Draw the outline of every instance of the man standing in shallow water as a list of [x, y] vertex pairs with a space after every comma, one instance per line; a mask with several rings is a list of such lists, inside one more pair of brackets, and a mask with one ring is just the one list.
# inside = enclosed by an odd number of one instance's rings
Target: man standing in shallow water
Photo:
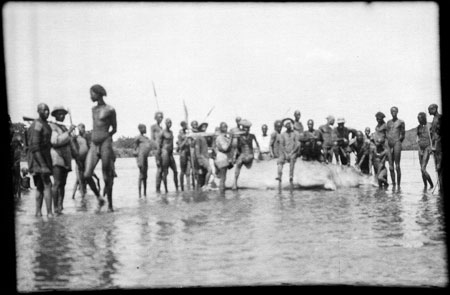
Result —
[[[86, 169], [83, 177], [88, 178], [92, 177], [95, 168], [100, 158], [102, 162], [102, 173], [105, 184], [103, 193], [107, 195], [108, 203], [108, 211], [113, 212], [112, 194], [114, 178], [114, 161], [115, 157], [112, 145], [112, 136], [116, 133], [117, 129], [116, 113], [114, 108], [111, 106], [106, 104], [103, 97], [107, 96], [106, 91], [101, 85], [95, 84], [90, 89], [91, 100], [98, 104], [92, 108], [93, 120], [92, 142], [86, 160]], [[104, 200], [102, 196], [98, 196], [99, 206], [100, 207], [104, 205]]]
[[149, 138], [145, 135], [147, 131], [146, 130], [146, 126], [143, 124], [139, 124], [138, 127], [140, 134], [141, 135], [137, 136], [134, 142], [135, 146], [135, 154], [137, 158], [137, 164], [139, 169], [138, 190], [139, 194], [139, 198], [141, 198], [141, 188], [143, 185], [144, 195], [146, 197], [147, 183], [148, 159], [149, 154], [152, 146]]
[[168, 192], [167, 185], [167, 178], [169, 166], [172, 169], [176, 191], [178, 191], [178, 176], [176, 163], [173, 156], [174, 142], [174, 138], [173, 133], [170, 129], [172, 125], [171, 119], [167, 118], [165, 121], [166, 127], [161, 133], [158, 137], [157, 146], [158, 150], [157, 151], [158, 156], [161, 159], [162, 177], [166, 194]]
[[272, 133], [270, 137], [269, 150], [270, 148], [270, 157], [273, 158], [278, 158], [280, 155], [280, 145], [281, 137], [282, 123], [279, 119], [274, 122], [274, 129], [276, 129]]
[[238, 158], [236, 161], [235, 176], [234, 183], [232, 189], [235, 190], [237, 189], [237, 183], [242, 165], [245, 165], [247, 169], [250, 169], [252, 165], [254, 157], [253, 142], [254, 140], [256, 144], [259, 151], [259, 144], [254, 135], [249, 133], [251, 125], [251, 122], [243, 119], [240, 123], [245, 133], [239, 136], [238, 141], [237, 147], [239, 154]]
[[[158, 138], [162, 132], [163, 129], [160, 125], [163, 119], [163, 114], [161, 111], [157, 111], [154, 116], [155, 120], [156, 120], [156, 124], [152, 125], [150, 130], [151, 132], [151, 139], [155, 142], [157, 142]], [[157, 168], [156, 175], [156, 192], [160, 194], [160, 189], [162, 177], [162, 173], [161, 160], [160, 156], [157, 152], [155, 155], [155, 160]]]
[[27, 142], [29, 143], [28, 152], [28, 164], [29, 172], [33, 175], [33, 179], [36, 187], [36, 216], [43, 216], [41, 211], [43, 200], [45, 200], [48, 216], [53, 216], [52, 209], [52, 193], [51, 191], [52, 185], [50, 177], [52, 165], [51, 152], [51, 136], [52, 130], [47, 121], [49, 114], [49, 108], [45, 103], [39, 104], [37, 109], [39, 116], [39, 118], [33, 121], [27, 132]]
[[441, 191], [442, 181], [442, 157], [441, 134], [441, 125], [442, 115], [438, 111], [438, 106], [435, 104], [431, 104], [428, 109], [429, 114], [433, 116], [433, 121], [430, 129], [431, 141], [431, 146], [435, 161], [435, 165], [438, 176], [438, 179], [440, 186], [439, 190]]
[[[397, 185], [395, 179], [395, 173], [397, 177], [397, 184], [400, 188], [401, 176], [400, 161], [401, 159], [402, 143], [405, 137], [405, 125], [404, 121], [397, 118], [398, 108], [394, 106], [390, 111], [393, 118], [387, 122], [387, 132], [388, 152], [390, 155], [389, 169], [393, 186]], [[394, 174], [394, 165], [395, 163], [395, 172]]]
[[333, 155], [333, 137], [332, 139], [333, 131], [333, 126], [335, 122], [335, 118], [330, 115], [326, 117], [327, 123], [319, 127], [319, 132], [321, 132], [323, 140], [323, 145], [322, 145], [325, 162], [326, 163], [332, 163]]

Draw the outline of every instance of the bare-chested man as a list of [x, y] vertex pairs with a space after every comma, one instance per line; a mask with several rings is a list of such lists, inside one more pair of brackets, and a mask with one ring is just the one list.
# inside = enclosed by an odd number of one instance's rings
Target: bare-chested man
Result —
[[[161, 127], [161, 123], [164, 117], [163, 112], [159, 111], [156, 111], [154, 117], [156, 124], [153, 124], [150, 129], [151, 133], [151, 139], [155, 142], [157, 142], [158, 138], [162, 132], [163, 128]], [[160, 194], [160, 189], [162, 178], [162, 174], [161, 159], [159, 154], [155, 152], [155, 162], [157, 167], [156, 176], [156, 192]]]
[[210, 178], [212, 174], [212, 169], [210, 164], [209, 157], [208, 146], [207, 141], [204, 135], [208, 126], [208, 123], [202, 123], [196, 129], [194, 128], [191, 130], [194, 132], [193, 137], [194, 157], [195, 161], [194, 168], [197, 172], [196, 174], [197, 188], [201, 188], [202, 190], [206, 189]]
[[437, 171], [439, 184], [440, 188], [439, 189], [441, 192], [442, 180], [443, 182], [442, 175], [443, 168], [442, 165], [442, 156], [441, 133], [442, 135], [441, 129], [441, 125], [442, 115], [438, 111], [438, 106], [435, 104], [431, 104], [428, 108], [429, 114], [433, 116], [433, 119], [430, 131], [431, 139], [431, 147], [434, 155], [436, 171]]
[[186, 177], [187, 190], [190, 190], [190, 175], [191, 171], [190, 146], [190, 140], [187, 135], [188, 135], [188, 126], [186, 121], [182, 121], [180, 124], [182, 128], [179, 132], [178, 136], [177, 145], [177, 149], [179, 153], [180, 175], [180, 182], [181, 190], [184, 191], [184, 178]]
[[418, 117], [419, 124], [417, 127], [417, 141], [419, 149], [418, 152], [421, 171], [424, 187], [426, 190], [428, 182], [430, 184], [430, 188], [434, 188], [433, 182], [429, 174], [426, 170], [427, 165], [432, 152], [431, 147], [431, 137], [428, 129], [427, 122], [426, 114], [423, 112], [419, 112]]
[[327, 123], [319, 127], [319, 132], [321, 132], [323, 140], [323, 144], [322, 145], [325, 163], [332, 163], [333, 155], [333, 137], [332, 139], [333, 131], [333, 126], [335, 122], [335, 118], [330, 115], [326, 117]]
[[301, 143], [301, 151], [302, 159], [308, 161], [316, 161], [323, 162], [324, 158], [322, 152], [323, 139], [322, 134], [319, 130], [314, 129], [314, 122], [311, 118], [307, 122], [308, 129], [298, 136]]
[[254, 157], [253, 142], [254, 140], [256, 144], [259, 151], [259, 144], [254, 134], [250, 134], [249, 132], [252, 125], [251, 121], [245, 120], [241, 120], [240, 123], [245, 134], [240, 135], [237, 141], [238, 158], [236, 161], [235, 176], [234, 183], [232, 189], [235, 190], [237, 189], [237, 183], [242, 165], [245, 165], [247, 169], [250, 169], [252, 165]]
[[359, 130], [356, 135], [356, 139], [350, 146], [356, 154], [355, 165], [363, 174], [371, 174], [371, 170], [373, 151], [371, 148], [371, 142], [366, 140], [365, 135]]
[[[72, 199], [74, 199], [77, 189], [79, 186], [82, 198], [84, 198], [86, 191], [86, 184], [88, 184], [91, 189], [94, 193], [97, 198], [99, 197], [100, 193], [100, 183], [98, 177], [94, 172], [91, 178], [84, 178], [85, 164], [91, 143], [90, 137], [89, 137], [84, 124], [80, 123], [77, 127], [79, 132], [75, 139], [77, 150], [75, 156], [76, 168], [76, 173], [77, 179], [74, 185]], [[94, 183], [94, 177], [97, 180]]]
[[71, 144], [72, 136], [71, 132], [77, 127], [73, 125], [68, 128], [62, 124], [68, 111], [62, 106], [55, 106], [51, 114], [56, 119], [56, 123], [51, 123], [50, 125], [52, 129], [51, 142], [52, 146], [51, 151], [53, 169], [52, 169], [54, 182], [52, 188], [52, 196], [54, 203], [54, 211], [58, 214], [62, 213], [63, 207], [63, 202], [65, 194], [65, 187], [68, 174], [71, 170], [72, 162], [72, 153]]
[[171, 119], [167, 118], [165, 121], [166, 128], [161, 132], [157, 139], [157, 149], [158, 147], [157, 153], [161, 160], [162, 175], [162, 179], [164, 184], [165, 192], [168, 193], [167, 184], [167, 178], [169, 167], [170, 167], [173, 173], [174, 181], [177, 192], [178, 190], [178, 175], [176, 163], [173, 156], [174, 142], [174, 138], [173, 133], [170, 129], [172, 125]]
[[152, 143], [150, 139], [145, 135], [147, 131], [146, 130], [146, 126], [143, 124], [138, 124], [138, 128], [140, 135], [136, 137], [134, 142], [135, 148], [135, 154], [137, 158], [137, 163], [139, 170], [138, 186], [139, 198], [141, 198], [141, 187], [143, 187], [144, 195], [146, 197], [147, 183], [148, 159], [149, 154], [152, 148]]
[[[389, 169], [393, 186], [397, 185], [396, 184], [395, 174], [396, 174], [397, 182], [398, 187], [400, 187], [401, 177], [401, 172], [400, 163], [401, 159], [402, 143], [405, 137], [405, 124], [403, 120], [397, 118], [398, 108], [394, 106], [390, 110], [392, 117], [392, 119], [387, 122], [387, 132], [388, 152], [390, 155]], [[394, 169], [394, 163], [395, 165], [395, 172]]]
[[386, 148], [385, 149], [386, 145], [384, 141], [384, 140], [379, 138], [375, 141], [376, 143], [376, 147], [374, 151], [373, 152], [373, 163], [376, 175], [376, 179], [378, 180], [379, 186], [379, 187], [388, 186], [387, 177], [387, 170], [385, 164], [387, 157], [388, 152]]
[[27, 132], [27, 141], [29, 145], [28, 150], [28, 165], [29, 171], [33, 177], [36, 188], [36, 216], [42, 216], [41, 207], [42, 209], [43, 200], [45, 200], [48, 216], [53, 216], [52, 207], [52, 196], [51, 189], [52, 185], [50, 177], [52, 173], [51, 144], [51, 135], [52, 131], [50, 126], [47, 121], [49, 114], [49, 108], [46, 104], [42, 103], [38, 105], [37, 111], [39, 115], [39, 118], [33, 121]]
[[[92, 141], [86, 160], [86, 169], [84, 175], [85, 179], [92, 177], [94, 170], [100, 158], [102, 162], [102, 173], [105, 184], [104, 189], [104, 194], [106, 194], [108, 201], [108, 211], [113, 212], [113, 206], [112, 197], [114, 178], [114, 163], [115, 157], [112, 145], [112, 136], [116, 133], [117, 129], [116, 110], [111, 106], [106, 104], [103, 97], [107, 95], [106, 91], [101, 85], [95, 84], [90, 89], [91, 101], [98, 104], [92, 108], [93, 120]], [[102, 196], [98, 196], [99, 207], [103, 206], [104, 200]]]
[[270, 139], [269, 147], [270, 149], [270, 157], [273, 158], [278, 158], [280, 155], [281, 134], [282, 127], [282, 123], [279, 119], [274, 122], [274, 132], [272, 132]]
[[282, 178], [282, 174], [283, 166], [287, 161], [290, 165], [289, 178], [290, 183], [293, 183], [293, 178], [295, 165], [299, 151], [300, 146], [299, 137], [300, 135], [292, 130], [292, 124], [289, 120], [285, 123], [286, 131], [281, 134], [281, 145], [280, 156], [277, 161], [278, 167], [278, 175], [276, 179], [281, 185]]
[[294, 113], [294, 120], [293, 131], [297, 133], [297, 135], [299, 135], [304, 132], [304, 128], [301, 122], [300, 123], [301, 113], [299, 110], [296, 110]]

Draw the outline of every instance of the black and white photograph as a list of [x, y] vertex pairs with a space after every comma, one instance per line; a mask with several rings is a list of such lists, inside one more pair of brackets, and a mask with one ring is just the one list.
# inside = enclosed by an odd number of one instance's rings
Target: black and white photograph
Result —
[[10, 167], [12, 194], [3, 197], [13, 200], [15, 249], [16, 289], [22, 293], [61, 290], [77, 291], [252, 286], [361, 286], [442, 288], [448, 286], [447, 244], [446, 240], [441, 137], [442, 103], [439, 5], [433, 2], [288, 2], [282, 3], [142, 2], [11, 2], [2, 6], [3, 43], [7, 112], [9, 119]]

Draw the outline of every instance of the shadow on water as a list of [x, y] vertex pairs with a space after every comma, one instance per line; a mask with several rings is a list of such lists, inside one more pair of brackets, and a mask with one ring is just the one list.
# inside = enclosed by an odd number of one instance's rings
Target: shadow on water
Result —
[[115, 245], [113, 229], [109, 228], [106, 232], [105, 237], [105, 243], [104, 264], [100, 273], [99, 282], [100, 280], [100, 287], [109, 288], [114, 288], [114, 283], [113, 276], [117, 271], [116, 265], [118, 262], [114, 253], [114, 245]]
[[435, 196], [424, 190], [422, 197], [420, 200], [416, 217], [416, 222], [420, 227], [423, 233], [423, 235], [434, 241], [445, 241], [444, 226], [444, 217], [442, 207], [442, 196], [439, 195]]

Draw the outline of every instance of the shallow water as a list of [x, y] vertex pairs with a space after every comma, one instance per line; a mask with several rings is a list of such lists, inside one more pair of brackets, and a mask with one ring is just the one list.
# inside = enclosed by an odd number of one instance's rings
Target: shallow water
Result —
[[[154, 193], [154, 158], [149, 158], [149, 195], [139, 200], [137, 192], [137, 171], [135, 159], [116, 159], [117, 175], [114, 186], [114, 213], [107, 213], [104, 208], [98, 213], [94, 195], [88, 189], [88, 195], [82, 200], [78, 194], [73, 201], [71, 197], [75, 174], [71, 173], [68, 179], [63, 215], [51, 218], [34, 218], [34, 191], [25, 194], [16, 205], [17, 284], [19, 292], [52, 289], [89, 289], [199, 286], [260, 285], [288, 283], [293, 284], [347, 284], [411, 286], [444, 286], [448, 283], [442, 198], [436, 193], [424, 192], [417, 155], [412, 152], [402, 152], [402, 189], [393, 191], [391, 187], [386, 190], [371, 186], [355, 188], [340, 188], [335, 191], [313, 190], [267, 190], [264, 183], [275, 185], [276, 165], [273, 161], [254, 164], [250, 171], [243, 167], [239, 184], [247, 189], [226, 192], [224, 196], [215, 191], [200, 193], [180, 193], [170, 192], [162, 198]], [[435, 181], [434, 164], [430, 161], [428, 170]], [[228, 174], [227, 185], [231, 185], [232, 169]], [[169, 181], [169, 190], [173, 192], [173, 182]], [[286, 179], [289, 168], [285, 167], [284, 174]]]

